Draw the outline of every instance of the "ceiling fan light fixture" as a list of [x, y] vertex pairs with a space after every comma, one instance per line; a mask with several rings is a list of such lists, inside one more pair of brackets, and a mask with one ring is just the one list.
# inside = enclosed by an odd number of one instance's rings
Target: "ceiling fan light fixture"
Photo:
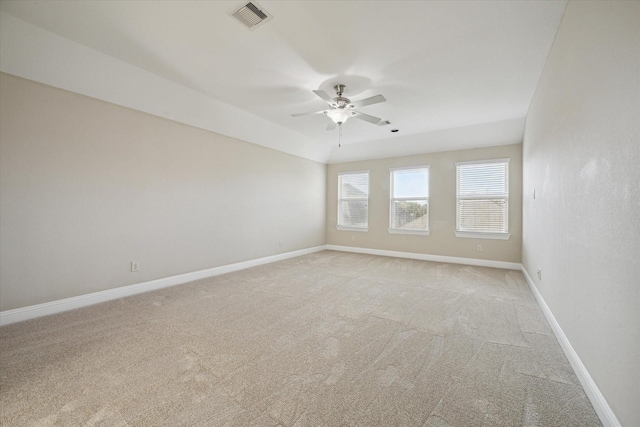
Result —
[[351, 117], [373, 124], [381, 125], [390, 124], [390, 121], [384, 121], [378, 118], [353, 109], [387, 101], [382, 95], [377, 95], [361, 100], [353, 102], [349, 99], [341, 95], [347, 86], [340, 84], [334, 86], [337, 96], [335, 99], [322, 90], [313, 90], [314, 93], [328, 104], [332, 108], [324, 110], [292, 114], [291, 117], [297, 117], [316, 114], [326, 114], [332, 121], [327, 128], [328, 131], [335, 129], [336, 125], [341, 126]]
[[326, 113], [329, 118], [336, 124], [340, 125], [344, 123], [351, 117], [355, 114], [355, 112], [343, 109], [337, 108], [339, 109], [334, 109], [330, 110]]

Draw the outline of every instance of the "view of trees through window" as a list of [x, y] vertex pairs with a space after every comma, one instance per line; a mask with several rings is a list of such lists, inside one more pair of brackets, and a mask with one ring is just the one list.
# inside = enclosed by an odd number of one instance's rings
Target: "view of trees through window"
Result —
[[[509, 158], [482, 161], [456, 162], [456, 235], [466, 237], [470, 234], [492, 235], [492, 238], [508, 238]], [[389, 231], [397, 233], [429, 234], [429, 166], [413, 166], [390, 169]], [[338, 179], [338, 228], [367, 230], [369, 215], [369, 171], [339, 173]]]
[[428, 205], [426, 201], [421, 202], [413, 201], [395, 201], [392, 208], [394, 212], [392, 228], [402, 228], [407, 229], [422, 230], [427, 228], [428, 210]]
[[390, 229], [394, 230], [414, 232], [424, 232], [428, 231], [429, 205], [428, 199], [429, 191], [429, 167], [416, 167], [391, 170], [391, 190]]

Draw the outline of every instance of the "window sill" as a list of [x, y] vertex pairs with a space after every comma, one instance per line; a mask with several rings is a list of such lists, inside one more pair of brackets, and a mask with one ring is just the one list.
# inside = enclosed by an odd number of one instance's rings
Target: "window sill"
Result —
[[471, 232], [464, 232], [456, 231], [455, 233], [456, 237], [467, 238], [486, 239], [503, 240], [507, 240], [511, 237], [509, 233], [493, 233]]
[[400, 234], [415, 235], [419, 235], [428, 236], [429, 234], [429, 230], [413, 230], [397, 229], [389, 228], [388, 231], [391, 234]]
[[337, 230], [342, 231], [347, 231], [364, 232], [368, 232], [368, 228], [349, 227], [345, 226], [336, 226]]

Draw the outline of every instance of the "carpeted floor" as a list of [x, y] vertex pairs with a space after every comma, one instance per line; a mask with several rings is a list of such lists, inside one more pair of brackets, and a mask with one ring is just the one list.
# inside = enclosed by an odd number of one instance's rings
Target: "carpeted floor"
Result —
[[326, 251], [293, 259], [0, 328], [0, 424], [4, 426], [426, 426], [597, 426], [601, 424], [520, 272]]

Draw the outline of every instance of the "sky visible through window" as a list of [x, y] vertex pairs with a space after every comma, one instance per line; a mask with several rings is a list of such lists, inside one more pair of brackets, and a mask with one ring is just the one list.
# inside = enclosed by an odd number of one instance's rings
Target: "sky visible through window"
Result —
[[397, 198], [422, 197], [428, 196], [428, 175], [426, 171], [412, 170], [405, 171], [399, 171], [394, 174], [394, 197]]

